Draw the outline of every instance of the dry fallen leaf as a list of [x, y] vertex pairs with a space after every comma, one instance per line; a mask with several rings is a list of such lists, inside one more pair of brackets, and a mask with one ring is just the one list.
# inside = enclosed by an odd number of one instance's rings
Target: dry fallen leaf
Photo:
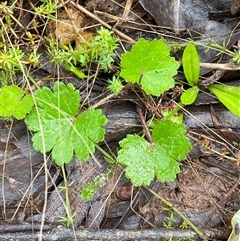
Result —
[[240, 7], [240, 0], [233, 0], [231, 8], [231, 14], [234, 15], [237, 13]]
[[72, 9], [74, 8], [69, 8], [65, 10], [63, 10], [57, 14], [57, 20], [53, 20], [49, 22], [47, 28], [46, 27], [46, 32], [49, 37], [53, 37], [57, 39], [58, 40], [60, 44], [68, 45], [70, 43], [75, 41], [76, 45], [85, 41], [89, 39], [93, 34], [89, 32], [85, 31], [82, 30], [81, 26], [83, 22], [84, 18], [83, 17], [79, 12], [79, 11]]

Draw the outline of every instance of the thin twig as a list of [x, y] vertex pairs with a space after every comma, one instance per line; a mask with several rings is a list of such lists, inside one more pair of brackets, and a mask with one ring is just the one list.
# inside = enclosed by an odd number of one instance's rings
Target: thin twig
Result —
[[149, 128], [146, 123], [145, 118], [143, 114], [142, 109], [139, 107], [137, 107], [137, 111], [139, 115], [141, 122], [143, 126], [144, 131], [149, 142], [152, 143], [153, 143], [151, 134], [149, 130]]
[[240, 66], [232, 63], [226, 63], [222, 64], [218, 63], [200, 63], [200, 66], [204, 68], [212, 69], [225, 70], [240, 70]]
[[133, 0], [127, 0], [124, 10], [124, 12], [122, 16], [122, 18], [126, 21], [128, 15], [132, 6], [133, 2]]
[[237, 187], [239, 186], [240, 182], [240, 175], [235, 183], [230, 189], [224, 196], [220, 201], [219, 204], [221, 206], [225, 205], [224, 204], [227, 200], [228, 199], [229, 199]]

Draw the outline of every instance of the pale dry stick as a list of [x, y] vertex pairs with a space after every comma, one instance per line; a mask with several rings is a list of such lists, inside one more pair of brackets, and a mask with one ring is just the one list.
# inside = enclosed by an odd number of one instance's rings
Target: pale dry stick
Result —
[[219, 64], [217, 63], [200, 63], [200, 67], [211, 69], [226, 70], [230, 70], [234, 71], [236, 70], [240, 70], [240, 66], [232, 63]]
[[99, 15], [103, 16], [107, 18], [112, 19], [113, 22], [117, 21], [118, 22], [124, 21], [125, 20], [121, 17], [112, 15], [111, 14], [99, 11], [98, 12], [97, 10], [93, 12]]
[[[157, 30], [158, 28], [162, 30], [172, 30], [172, 31], [176, 29], [163, 26], [152, 25], [146, 22], [142, 19], [139, 16], [138, 18], [145, 24], [143, 24], [129, 20], [128, 23], [133, 24], [140, 27], [137, 27], [127, 26], [128, 29], [138, 30], [147, 33], [152, 33], [156, 34], [162, 38], [166, 38], [167, 37], [173, 39], [177, 41], [177, 40], [186, 42], [185, 45], [189, 42], [189, 40], [183, 39], [177, 36], [172, 35], [161, 32], [157, 32]], [[148, 26], [150, 30], [145, 29], [141, 28], [143, 26]], [[177, 29], [176, 30], [177, 31], [182, 31], [185, 29]]]
[[128, 15], [131, 9], [133, 2], [133, 0], [127, 0], [127, 1], [124, 8], [124, 12], [122, 16], [123, 20], [126, 21]]
[[[234, 161], [236, 162], [237, 160], [236, 156], [235, 158], [235, 153], [232, 153], [234, 152], [230, 149], [231, 148], [227, 146], [227, 144], [211, 138], [203, 134], [201, 134], [201, 137], [212, 142], [214, 142], [220, 144], [226, 148], [234, 157], [227, 156], [226, 154], [223, 154], [209, 147], [208, 150], [219, 156], [229, 160]], [[199, 143], [199, 139], [196, 138], [191, 135], [190, 138], [196, 142], [197, 143]], [[195, 135], [199, 135], [199, 133], [196, 133], [192, 131], [189, 131], [189, 133]]]
[[149, 142], [152, 144], [153, 142], [151, 134], [149, 130], [149, 128], [146, 123], [145, 118], [143, 114], [143, 112], [141, 108], [139, 107], [137, 107], [137, 111], [139, 115], [144, 131]]
[[235, 183], [230, 189], [224, 196], [220, 201], [219, 204], [221, 206], [225, 205], [224, 204], [227, 200], [228, 199], [229, 199], [234, 192], [236, 188], [240, 185], [240, 174], [236, 182]]
[[[89, 97], [91, 94], [93, 87], [93, 86], [95, 83], [97, 77], [99, 73], [99, 67], [100, 67], [98, 63], [96, 71], [93, 78], [92, 85], [89, 91], [89, 92], [84, 100], [81, 105], [83, 106], [87, 101], [89, 98]], [[86, 88], [87, 90], [87, 87]]]
[[80, 5], [73, 2], [74, 1], [69, 1], [69, 4], [74, 7], [76, 8], [87, 15], [93, 19], [97, 21], [101, 24], [107, 28], [111, 30], [120, 37], [126, 40], [131, 43], [135, 43], [136, 41], [123, 33], [120, 31], [116, 29], [113, 29], [111, 25], [108, 24], [96, 16]]
[[96, 108], [102, 105], [106, 102], [112, 98], [116, 97], [116, 95], [115, 94], [112, 94], [108, 95], [108, 96], [101, 100], [97, 103], [90, 107], [92, 108]]
[[[114, 25], [113, 29], [114, 28], [119, 24], [120, 25], [124, 22], [126, 22], [127, 17], [129, 13], [131, 10], [132, 5], [133, 1], [134, 0], [127, 0], [126, 5], [125, 3], [125, 7], [124, 7], [119, 3], [113, 0], [110, 1], [112, 2], [118, 6], [119, 7], [124, 8], [124, 13], [123, 11], [122, 17], [116, 16], [103, 12], [97, 11], [93, 11], [96, 13], [103, 15], [112, 19], [116, 20], [118, 22]], [[134, 14], [133, 12], [130, 13]]]

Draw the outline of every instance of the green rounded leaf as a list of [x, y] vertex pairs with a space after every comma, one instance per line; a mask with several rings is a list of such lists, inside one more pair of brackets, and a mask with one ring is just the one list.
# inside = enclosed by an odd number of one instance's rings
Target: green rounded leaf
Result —
[[184, 125], [182, 124], [175, 123], [168, 120], [162, 120], [164, 121], [160, 121], [154, 125], [154, 127], [152, 131], [152, 137], [154, 142], [159, 144], [161, 146], [166, 150], [167, 154], [176, 160], [183, 160], [185, 159], [187, 154], [191, 149], [191, 144], [189, 140], [186, 136], [186, 129]]
[[53, 87], [53, 91], [45, 87], [35, 92], [35, 95], [37, 106], [27, 117], [25, 121], [29, 129], [36, 132], [33, 136], [32, 140], [34, 149], [43, 153], [50, 151], [52, 151], [52, 158], [56, 164], [60, 166], [71, 161], [74, 154], [75, 154], [77, 158], [85, 161], [89, 158], [90, 154], [94, 152], [95, 148], [95, 144], [104, 139], [104, 133], [105, 135], [104, 127], [107, 122], [107, 118], [102, 114], [101, 110], [91, 109], [86, 110], [77, 116], [80, 105], [80, 100], [79, 91], [76, 90], [72, 84], [66, 84], [56, 82]]
[[180, 64], [172, 57], [170, 57], [170, 49], [166, 41], [162, 39], [158, 40], [156, 39], [150, 42], [144, 39], [140, 39], [132, 48], [130, 52], [123, 53], [121, 60], [121, 70], [120, 75], [127, 82], [140, 84], [142, 88], [147, 94], [151, 94], [157, 96], [161, 95], [165, 91], [173, 87], [174, 85], [174, 81], [173, 76], [177, 74], [177, 70]]
[[126, 177], [130, 179], [133, 185], [138, 186], [144, 185], [148, 185], [154, 180], [155, 176], [162, 182], [170, 182], [175, 180], [176, 174], [180, 171], [178, 163], [167, 154], [166, 150], [157, 143], [152, 144], [148, 142], [143, 138], [137, 135], [128, 135], [119, 143], [121, 148], [118, 152], [118, 156], [117, 159], [119, 163], [125, 166], [125, 173]]
[[234, 114], [240, 117], [240, 87], [224, 85], [217, 84], [213, 84], [208, 86], [208, 89], [212, 91], [223, 104]]
[[192, 87], [188, 89], [184, 92], [182, 94], [180, 99], [181, 99], [182, 104], [187, 105], [191, 105], [196, 100], [199, 90], [199, 88], [195, 86]]
[[195, 45], [191, 44], [188, 44], [185, 49], [183, 53], [182, 60], [183, 70], [184, 68], [184, 74], [188, 82], [191, 86], [197, 85], [199, 77], [200, 71], [200, 65], [199, 56], [196, 48]]
[[34, 104], [33, 99], [31, 95], [27, 94], [19, 87], [15, 85], [10, 85], [12, 86], [6, 86], [1, 88], [0, 91], [0, 116], [8, 118], [14, 117], [19, 120], [25, 118], [28, 112], [29, 113], [30, 112]]

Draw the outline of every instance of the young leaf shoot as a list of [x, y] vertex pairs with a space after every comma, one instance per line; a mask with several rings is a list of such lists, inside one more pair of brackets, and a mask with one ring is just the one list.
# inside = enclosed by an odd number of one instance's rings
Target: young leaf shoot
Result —
[[200, 65], [199, 56], [196, 48], [195, 45], [191, 44], [188, 44], [183, 53], [182, 59], [182, 63], [184, 71], [184, 74], [188, 82], [191, 86], [193, 86], [197, 85], [200, 72]]
[[194, 86], [188, 89], [184, 92], [182, 93], [180, 98], [182, 103], [182, 104], [186, 105], [190, 105], [193, 104], [197, 97], [199, 90], [200, 89], [196, 86]]

